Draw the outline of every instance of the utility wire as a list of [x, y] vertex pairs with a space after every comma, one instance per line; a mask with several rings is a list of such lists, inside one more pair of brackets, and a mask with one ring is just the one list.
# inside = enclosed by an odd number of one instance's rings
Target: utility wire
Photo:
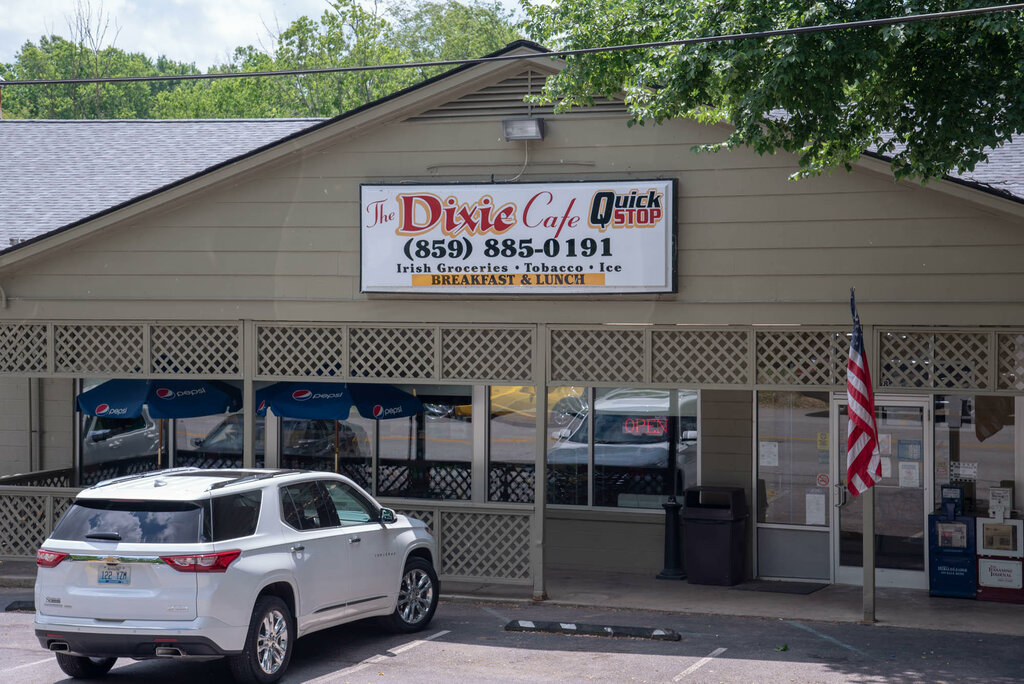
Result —
[[[733, 34], [569, 50], [546, 52], [543, 56], [557, 58], [607, 52], [759, 39], [781, 36], [849, 30], [977, 16], [993, 13], [1024, 11], [1024, 3], [1015, 4], [873, 19], [850, 22]], [[345, 73], [447, 66], [456, 66], [534, 59], [540, 55], [499, 55], [488, 57], [358, 66], [334, 67], [311, 69], [144, 76], [68, 79], [40, 79], [3, 81], [0, 86], [146, 82], [153, 81], [177, 81]]]

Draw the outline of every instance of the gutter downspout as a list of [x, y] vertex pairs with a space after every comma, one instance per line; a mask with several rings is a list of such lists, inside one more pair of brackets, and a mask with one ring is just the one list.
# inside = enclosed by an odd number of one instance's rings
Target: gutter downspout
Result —
[[29, 460], [30, 472], [41, 471], [41, 445], [40, 441], [41, 435], [41, 421], [42, 399], [39, 378], [32, 377], [28, 381], [29, 385], [28, 390], [29, 427], [30, 431], [29, 438]]

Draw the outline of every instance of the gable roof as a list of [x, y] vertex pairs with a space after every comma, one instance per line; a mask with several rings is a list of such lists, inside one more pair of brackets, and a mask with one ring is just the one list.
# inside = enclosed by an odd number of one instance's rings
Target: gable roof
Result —
[[[0, 193], [0, 254], [90, 221], [241, 160], [363, 112], [478, 65], [465, 64], [332, 118], [157, 120], [0, 120], [0, 146], [6, 159]], [[1024, 140], [1017, 140], [989, 152], [989, 162], [977, 166], [971, 173], [946, 176], [946, 180], [1024, 205]], [[521, 49], [539, 58], [550, 51], [529, 40], [518, 40], [484, 58], [504, 56]], [[865, 156], [888, 161], [885, 157], [868, 151]]]
[[120, 204], [315, 125], [320, 119], [217, 120], [0, 120], [0, 148], [4, 154], [3, 182], [0, 186], [0, 251]]

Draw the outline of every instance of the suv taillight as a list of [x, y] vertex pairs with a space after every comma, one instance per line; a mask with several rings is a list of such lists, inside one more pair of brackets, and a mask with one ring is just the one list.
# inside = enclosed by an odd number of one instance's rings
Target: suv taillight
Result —
[[66, 558], [68, 557], [68, 553], [57, 552], [38, 548], [36, 561], [38, 566], [42, 567], [51, 568], [56, 566]]
[[216, 553], [173, 556], [162, 556], [160, 559], [179, 572], [200, 572], [223, 573], [227, 568], [240, 554], [241, 550], [235, 550]]

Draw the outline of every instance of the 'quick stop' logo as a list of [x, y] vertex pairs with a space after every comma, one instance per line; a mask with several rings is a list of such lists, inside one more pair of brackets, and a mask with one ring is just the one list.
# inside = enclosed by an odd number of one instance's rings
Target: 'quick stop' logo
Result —
[[96, 416], [122, 416], [127, 414], [127, 408], [113, 408], [108, 405], [110, 404], [102, 403], [97, 406], [94, 412]]
[[331, 393], [315, 393], [307, 389], [299, 389], [292, 392], [292, 399], [299, 402], [303, 402], [312, 399], [321, 399], [326, 400], [339, 399], [345, 396], [345, 392]]

